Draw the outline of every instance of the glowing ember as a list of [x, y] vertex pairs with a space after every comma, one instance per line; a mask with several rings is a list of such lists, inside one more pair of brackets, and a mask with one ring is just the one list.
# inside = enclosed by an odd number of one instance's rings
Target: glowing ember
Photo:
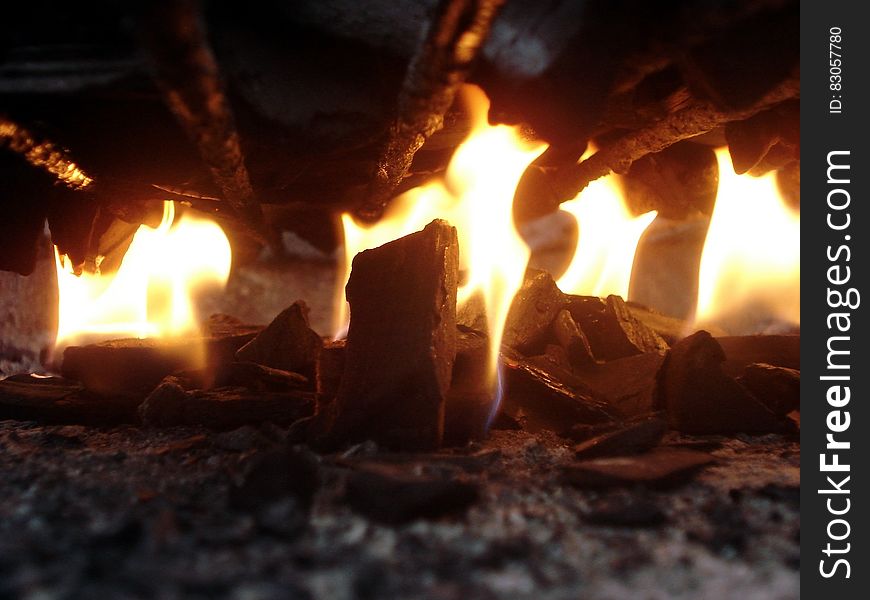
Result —
[[774, 172], [758, 178], [746, 175], [738, 176], [733, 171], [727, 149], [718, 149], [717, 154], [719, 169], [719, 189], [701, 260], [696, 320], [698, 324], [738, 319], [755, 322], [765, 318], [792, 324], [800, 324], [800, 214], [785, 204], [777, 187]]
[[446, 219], [457, 228], [460, 245], [460, 263], [467, 276], [459, 294], [460, 305], [475, 293], [483, 294], [490, 336], [490, 372], [495, 383], [499, 348], [504, 324], [511, 301], [522, 282], [530, 251], [516, 230], [512, 218], [512, 205], [516, 187], [526, 167], [546, 149], [546, 145], [524, 141], [517, 128], [506, 126], [490, 126], [487, 122], [489, 103], [480, 88], [466, 86], [462, 92], [473, 119], [471, 135], [456, 149], [444, 178], [412, 190], [395, 199], [383, 219], [371, 227], [358, 226], [348, 214], [342, 216], [345, 240], [345, 265], [337, 300], [337, 335], [343, 335], [347, 326], [347, 311], [343, 293], [353, 257], [361, 251], [378, 246], [421, 229], [434, 218]]
[[55, 348], [57, 352], [70, 345], [111, 339], [184, 336], [199, 333], [199, 326], [191, 300], [192, 293], [202, 285], [225, 285], [230, 271], [231, 251], [227, 237], [218, 225], [211, 221], [186, 214], [175, 223], [175, 208], [173, 202], [165, 202], [162, 222], [156, 229], [143, 225], [137, 230], [116, 274], [103, 276], [99, 273], [84, 273], [77, 277], [66, 255], [56, 254], [59, 300], [58, 330]]
[[603, 296], [614, 294], [628, 298], [633, 261], [640, 237], [657, 215], [656, 210], [634, 217], [625, 206], [621, 185], [618, 175], [610, 175], [592, 182], [572, 200], [563, 204], [561, 208], [575, 216], [578, 228], [578, 240], [575, 253], [569, 266], [557, 283], [562, 291], [573, 294]]

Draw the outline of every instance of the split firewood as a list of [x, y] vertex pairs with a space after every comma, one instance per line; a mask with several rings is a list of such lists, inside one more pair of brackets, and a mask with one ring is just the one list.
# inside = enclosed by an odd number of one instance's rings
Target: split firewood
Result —
[[662, 353], [667, 350], [668, 345], [661, 336], [632, 315], [622, 298], [614, 295], [608, 296], [606, 300], [596, 297], [570, 295], [568, 309], [572, 317], [586, 336], [596, 359], [607, 361], [648, 352]]
[[800, 408], [800, 371], [761, 363], [754, 363], [747, 366], [742, 376], [736, 380], [748, 389], [777, 416], [784, 416]]
[[567, 309], [562, 309], [556, 316], [552, 323], [552, 333], [566, 353], [570, 363], [575, 366], [579, 366], [594, 363], [595, 361], [590, 344], [586, 336], [576, 323]]
[[508, 356], [503, 352], [501, 360], [504, 368], [505, 386], [503, 401], [504, 410], [509, 414], [522, 412], [528, 429], [532, 431], [546, 429], [557, 431], [563, 430], [575, 423], [601, 423], [619, 420], [621, 414], [606, 401], [597, 396], [570, 373], [548, 365], [546, 359], [534, 363], [517, 355]]
[[664, 360], [664, 355], [652, 352], [645, 353], [601, 363], [591, 363], [574, 369], [575, 374], [589, 389], [593, 390], [628, 417], [648, 414], [653, 410], [655, 400], [656, 378]]
[[346, 484], [345, 499], [353, 509], [375, 520], [390, 524], [399, 524], [422, 518], [437, 518], [463, 511], [479, 499], [478, 485], [468, 481], [437, 475], [422, 475], [394, 465], [371, 464], [358, 467], [349, 475]]
[[609, 456], [620, 456], [640, 453], [649, 450], [658, 444], [667, 430], [667, 424], [663, 419], [653, 416], [631, 422], [616, 430], [603, 433], [576, 445], [574, 451], [577, 458], [595, 458]]
[[310, 416], [314, 410], [314, 393], [306, 391], [268, 392], [261, 391], [255, 392], [243, 387], [221, 387], [204, 390], [186, 390], [182, 379], [169, 375], [146, 399], [138, 409], [144, 425], [161, 427], [172, 426], [200, 426], [217, 430], [230, 430], [246, 425], [269, 423], [286, 426], [304, 417]]
[[20, 374], [0, 380], [0, 419], [30, 420], [48, 424], [75, 424], [101, 426], [128, 423], [137, 423], [139, 420], [136, 409], [142, 397], [118, 394], [107, 397], [97, 395], [90, 392], [79, 382], [59, 377], [40, 377], [29, 374]]
[[712, 455], [692, 450], [659, 448], [647, 453], [631, 456], [599, 458], [575, 462], [563, 469], [563, 481], [573, 486], [581, 488], [604, 488], [641, 485], [656, 487], [666, 487], [684, 482], [701, 468], [715, 461]]
[[731, 336], [717, 337], [716, 340], [722, 348], [726, 357], [726, 361], [723, 366], [726, 373], [734, 377], [739, 376], [748, 365], [754, 363], [763, 363], [796, 370], [800, 370], [800, 335], [748, 335], [746, 336]]
[[359, 254], [354, 259], [346, 291], [351, 317], [347, 340], [344, 374], [338, 391], [333, 422], [324, 444], [358, 441], [369, 438], [390, 447], [405, 449], [434, 449], [441, 445], [443, 437], [445, 401], [451, 378], [456, 349], [456, 298], [458, 274], [458, 242], [456, 230], [445, 221], [436, 219], [421, 231]]
[[310, 328], [308, 315], [310, 310], [304, 301], [299, 300], [283, 311], [264, 329], [252, 340], [236, 352], [236, 360], [247, 361], [286, 371], [301, 373], [310, 380], [313, 386], [316, 379], [316, 366], [323, 343], [322, 338]]
[[659, 403], [667, 410], [670, 426], [680, 431], [697, 434], [766, 433], [783, 430], [783, 421], [734, 379], [723, 371], [722, 367], [725, 357], [722, 347], [705, 331], [700, 331], [679, 342], [670, 350], [660, 371], [658, 382]]

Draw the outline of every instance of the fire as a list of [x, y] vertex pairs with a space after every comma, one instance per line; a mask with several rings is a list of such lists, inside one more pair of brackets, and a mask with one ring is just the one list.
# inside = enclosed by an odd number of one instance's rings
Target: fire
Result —
[[525, 141], [516, 127], [490, 126], [487, 121], [489, 102], [480, 88], [465, 86], [463, 95], [472, 116], [473, 125], [470, 135], [456, 150], [448, 166], [445, 177], [409, 191], [395, 199], [383, 219], [373, 226], [366, 227], [356, 224], [350, 215], [344, 214], [342, 218], [345, 240], [345, 264], [337, 299], [337, 336], [346, 332], [348, 318], [344, 292], [353, 257], [361, 251], [378, 246], [421, 229], [434, 218], [444, 218], [457, 228], [460, 246], [460, 263], [466, 277], [459, 293], [460, 304], [476, 293], [482, 294], [486, 310], [490, 339], [490, 372], [495, 383], [502, 330], [512, 299], [522, 282], [530, 251], [515, 228], [512, 217], [512, 208], [515, 189], [524, 171], [547, 147], [543, 143]]
[[746, 175], [740, 176], [733, 172], [727, 149], [717, 149], [720, 179], [717, 198], [701, 259], [696, 322], [700, 324], [738, 318], [757, 323], [762, 318], [773, 319], [789, 324], [800, 324], [800, 215], [784, 202], [778, 190], [774, 172], [757, 178]]
[[164, 205], [163, 220], [157, 228], [141, 225], [135, 234], [117, 272], [111, 275], [84, 272], [77, 277], [68, 258], [55, 250], [59, 296], [58, 330], [55, 346], [56, 351], [73, 344], [123, 338], [174, 337], [199, 334], [199, 325], [192, 302], [192, 294], [203, 285], [217, 284], [222, 287], [228, 279], [231, 262], [231, 251], [227, 237], [218, 225], [209, 220], [185, 214], [175, 223], [175, 203], [167, 201]]
[[567, 293], [583, 295], [604, 296], [614, 294], [628, 298], [633, 262], [640, 237], [657, 215], [655, 210], [634, 217], [625, 205], [620, 178], [614, 174], [592, 182], [572, 200], [563, 204], [561, 208], [574, 216], [578, 227], [578, 242], [570, 265], [557, 282], [560, 289]]

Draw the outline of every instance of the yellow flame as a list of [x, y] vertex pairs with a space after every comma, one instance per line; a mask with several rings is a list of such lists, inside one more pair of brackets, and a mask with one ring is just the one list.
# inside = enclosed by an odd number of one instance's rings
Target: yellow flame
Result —
[[456, 227], [459, 239], [461, 267], [467, 275], [459, 293], [460, 304], [477, 292], [483, 295], [490, 336], [490, 374], [495, 377], [503, 327], [511, 301], [522, 283], [530, 252], [514, 226], [512, 212], [515, 189], [524, 171], [547, 147], [543, 143], [525, 141], [516, 127], [488, 125], [489, 102], [481, 89], [465, 85], [463, 95], [473, 120], [471, 134], [457, 149], [450, 161], [444, 178], [411, 190], [395, 199], [383, 219], [373, 226], [366, 227], [356, 224], [350, 215], [344, 214], [342, 218], [345, 240], [345, 266], [338, 291], [336, 332], [340, 336], [346, 332], [348, 318], [344, 292], [353, 257], [361, 251], [378, 246], [421, 229], [435, 218], [445, 219]]
[[760, 311], [768, 317], [792, 324], [800, 324], [800, 215], [783, 201], [772, 172], [762, 177], [740, 176], [734, 173], [727, 149], [723, 148], [716, 151], [719, 168], [719, 189], [701, 259], [696, 322], [700, 324], [716, 322], [750, 311]]
[[557, 283], [564, 292], [581, 295], [604, 296], [614, 294], [628, 298], [633, 262], [640, 237], [657, 215], [657, 211], [651, 211], [634, 217], [625, 205], [620, 178], [614, 174], [593, 181], [573, 199], [563, 204], [561, 208], [574, 216], [578, 227], [578, 239], [575, 253], [569, 266]]
[[185, 213], [175, 224], [175, 206], [167, 200], [164, 204], [163, 220], [157, 228], [141, 225], [135, 234], [117, 272], [112, 275], [85, 272], [76, 277], [70, 260], [55, 249], [59, 296], [58, 330], [55, 347], [56, 351], [73, 344], [122, 338], [173, 337], [199, 334], [199, 326], [192, 302], [192, 293], [201, 286], [210, 284], [225, 285], [230, 272], [231, 250], [227, 237], [217, 223]]

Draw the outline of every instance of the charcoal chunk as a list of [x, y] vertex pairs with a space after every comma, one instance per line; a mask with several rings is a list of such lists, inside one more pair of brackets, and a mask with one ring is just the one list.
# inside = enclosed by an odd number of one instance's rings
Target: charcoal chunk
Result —
[[608, 456], [620, 456], [639, 453], [651, 449], [659, 443], [667, 429], [667, 423], [662, 419], [655, 417], [649, 417], [630, 423], [619, 429], [601, 434], [580, 443], [574, 447], [575, 455], [579, 458], [592, 458]]
[[649, 352], [663, 353], [669, 347], [662, 337], [632, 315], [622, 298], [612, 295], [603, 300], [597, 297], [577, 296], [569, 296], [569, 310], [572, 317], [586, 336], [596, 359], [606, 361]]
[[747, 366], [743, 374], [738, 380], [742, 385], [752, 392], [754, 396], [778, 416], [784, 416], [791, 412], [800, 408], [800, 371], [771, 365], [763, 363], [753, 363]]

